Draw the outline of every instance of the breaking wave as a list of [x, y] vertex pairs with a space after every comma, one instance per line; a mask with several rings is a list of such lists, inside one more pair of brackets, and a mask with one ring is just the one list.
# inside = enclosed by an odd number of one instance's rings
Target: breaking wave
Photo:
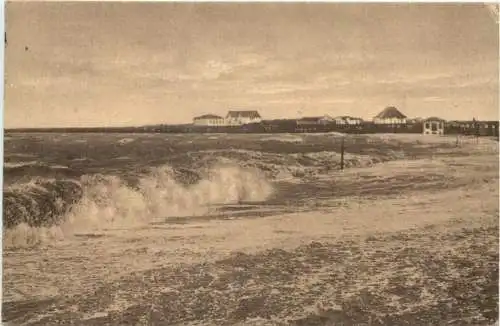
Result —
[[279, 135], [271, 136], [260, 139], [263, 141], [273, 141], [284, 142], [295, 143], [299, 143], [303, 142], [303, 137], [299, 136], [301, 135], [285, 134], [281, 134]]
[[25, 181], [24, 185], [19, 186], [28, 188], [35, 183], [38, 185], [41, 181], [39, 176], [44, 176], [47, 180], [48, 178], [59, 179], [75, 179], [83, 174], [64, 165], [48, 164], [36, 161], [32, 161], [28, 162], [4, 162], [4, 184], [9, 185], [14, 182], [21, 182]]
[[[271, 180], [278, 181], [303, 181], [307, 179], [318, 177], [339, 169], [340, 165], [340, 153], [329, 151], [294, 153], [273, 153], [249, 150], [227, 149], [220, 150], [208, 150], [193, 152], [189, 154], [193, 166], [198, 169], [204, 166], [220, 163], [236, 162], [240, 166], [247, 168], [257, 169], [261, 171]], [[345, 153], [344, 162], [346, 168], [353, 167], [365, 167], [387, 161], [404, 158], [403, 153], [388, 150], [383, 156], [376, 153], [368, 153], [365, 155]], [[181, 159], [185, 162], [185, 156]]]
[[[207, 214], [215, 204], [229, 204], [243, 202], [265, 201], [273, 192], [272, 185], [260, 171], [227, 164], [223, 164], [200, 172], [196, 181], [186, 185], [179, 181], [179, 172], [166, 165], [153, 170], [148, 174], [139, 178], [135, 184], [131, 184], [116, 176], [102, 175], [86, 175], [77, 180], [48, 180], [34, 179], [28, 183], [12, 186], [4, 191], [4, 247], [28, 246], [63, 239], [78, 233], [111, 228], [145, 224], [156, 218], [199, 215]], [[192, 173], [187, 177], [193, 178]]]
[[[33, 162], [21, 164], [12, 164], [5, 170], [12, 183], [4, 187], [4, 246], [25, 246], [66, 238], [79, 233], [112, 228], [146, 224], [157, 218], [204, 215], [211, 213], [217, 205], [265, 201], [272, 195], [274, 182], [307, 182], [339, 170], [340, 154], [332, 151], [310, 152], [273, 153], [262, 151], [230, 148], [193, 151], [169, 155], [167, 162], [161, 160], [147, 162], [147, 166], [158, 166], [144, 172], [118, 175], [100, 174], [82, 174], [79, 169], [75, 170], [70, 167], [49, 166]], [[399, 152], [371, 152], [367, 150], [366, 155], [345, 153], [345, 168], [367, 166], [386, 161], [403, 158]], [[131, 161], [138, 160], [131, 157]]]
[[68, 169], [68, 167], [63, 165], [51, 165], [45, 164], [41, 162], [35, 161], [31, 161], [27, 162], [4, 162], [4, 170], [10, 170], [24, 168], [32, 168], [39, 167], [43, 168], [62, 169]]
[[133, 138], [123, 138], [119, 140], [118, 141], [117, 143], [121, 145], [125, 145], [129, 143], [133, 142], [136, 140]]

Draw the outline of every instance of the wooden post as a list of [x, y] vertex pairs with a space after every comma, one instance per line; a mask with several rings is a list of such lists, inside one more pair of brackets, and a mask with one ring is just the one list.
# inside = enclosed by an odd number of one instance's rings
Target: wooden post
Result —
[[473, 118], [473, 122], [474, 136], [476, 144], [479, 142], [479, 134], [480, 136], [479, 127], [480, 127], [479, 124], [475, 118]]
[[341, 156], [340, 169], [343, 170], [344, 168], [344, 152], [345, 146], [344, 141], [345, 137], [343, 136], [342, 135], [341, 144]]

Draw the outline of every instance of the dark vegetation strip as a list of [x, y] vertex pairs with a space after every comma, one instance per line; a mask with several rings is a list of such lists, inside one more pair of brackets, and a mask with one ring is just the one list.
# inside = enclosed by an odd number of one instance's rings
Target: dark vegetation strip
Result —
[[[165, 124], [130, 127], [102, 127], [72, 128], [28, 128], [6, 129], [5, 133], [14, 133], [18, 132], [31, 133], [305, 133], [336, 132], [360, 134], [383, 133], [423, 133], [423, 122], [419, 122], [403, 124], [377, 124], [367, 121], [359, 125], [338, 125], [334, 123], [326, 124], [310, 125], [306, 127], [299, 126], [296, 120], [292, 119], [278, 119], [276, 120], [266, 120], [259, 123], [255, 123], [238, 126], [197, 126], [190, 124], [171, 125]], [[499, 121], [477, 121], [477, 124], [445, 124], [445, 134], [458, 134], [484, 136], [494, 136], [498, 137]]]

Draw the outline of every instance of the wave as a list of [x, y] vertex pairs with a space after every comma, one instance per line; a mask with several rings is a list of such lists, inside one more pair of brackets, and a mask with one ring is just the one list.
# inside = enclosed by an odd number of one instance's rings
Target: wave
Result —
[[[219, 150], [207, 150], [192, 152], [186, 155], [182, 155], [172, 158], [173, 162], [177, 160], [183, 164], [189, 164], [196, 170], [215, 164], [224, 163], [233, 163], [246, 168], [251, 168], [260, 170], [270, 179], [275, 181], [284, 180], [300, 180], [318, 177], [339, 169], [340, 165], [341, 157], [340, 153], [332, 151], [309, 152], [299, 153], [273, 153], [249, 150], [229, 149], [223, 149]], [[344, 158], [344, 165], [346, 168], [355, 167], [364, 167], [371, 166], [378, 163], [405, 158], [402, 152], [387, 150], [383, 153], [379, 153], [375, 150], [364, 154], [357, 154], [345, 153]]]
[[299, 135], [285, 134], [278, 134], [278, 135], [266, 137], [262, 138], [261, 141], [273, 141], [284, 142], [295, 143], [299, 143], [303, 142], [303, 138]]
[[7, 158], [20, 158], [18, 159], [27, 158], [34, 158], [35, 156], [34, 154], [20, 153], [6, 153], [8, 152], [4, 153], [4, 157]]
[[8, 169], [6, 170], [13, 169], [27, 167], [46, 167], [54, 169], [68, 169], [68, 167], [63, 165], [59, 165], [55, 164], [56, 165], [50, 165], [36, 161], [30, 161], [28, 162], [4, 162], [4, 169]]
[[38, 177], [42, 176], [48, 179], [52, 178], [57, 179], [65, 178], [68, 179], [78, 178], [82, 173], [63, 165], [55, 164], [47, 164], [36, 161], [32, 161], [28, 162], [4, 162], [4, 185], [9, 185], [13, 183], [21, 183], [27, 180], [26, 184], [30, 184], [38, 180]]
[[117, 141], [117, 143], [121, 145], [125, 145], [129, 143], [133, 142], [137, 139], [131, 138], [123, 138]]
[[37, 161], [30, 161], [28, 162], [4, 162], [4, 169], [17, 168], [19, 167], [30, 166], [38, 165], [40, 163]]
[[260, 171], [227, 164], [219, 164], [206, 171], [200, 171], [198, 182], [188, 185], [178, 182], [179, 172], [167, 165], [153, 169], [150, 173], [140, 178], [135, 185], [131, 185], [119, 177], [107, 175], [86, 175], [77, 180], [34, 180], [28, 183], [12, 186], [4, 191], [4, 246], [13, 247], [34, 245], [48, 241], [59, 240], [80, 233], [111, 228], [146, 224], [155, 218], [201, 215], [209, 213], [213, 205], [246, 202], [264, 201], [274, 192], [271, 184]]
[[37, 227], [50, 225], [56, 223], [59, 218], [66, 212], [69, 207], [80, 199], [82, 195], [82, 189], [78, 182], [70, 180], [56, 180], [38, 179], [36, 178], [27, 183], [13, 185], [4, 191], [3, 200], [3, 224], [4, 228], [11, 228], [15, 225], [24, 223], [28, 225]]
[[[339, 169], [341, 155], [334, 151], [277, 153], [254, 150], [229, 149], [191, 151], [169, 156], [167, 162], [160, 160], [154, 162], [148, 161], [147, 166], [159, 166], [139, 172], [113, 172], [121, 175], [88, 174], [69, 168], [52, 167], [34, 162], [27, 165], [9, 166], [7, 176], [15, 182], [4, 188], [4, 243], [14, 246], [35, 244], [51, 239], [58, 239], [93, 230], [149, 223], [152, 219], [209, 214], [217, 205], [266, 200], [273, 192], [273, 184], [277, 181], [294, 182], [307, 182], [320, 179]], [[402, 152], [376, 149], [372, 151], [366, 150], [364, 155], [345, 153], [345, 168], [369, 166], [386, 161], [404, 158]], [[27, 175], [30, 181], [21, 183], [22, 175]]]

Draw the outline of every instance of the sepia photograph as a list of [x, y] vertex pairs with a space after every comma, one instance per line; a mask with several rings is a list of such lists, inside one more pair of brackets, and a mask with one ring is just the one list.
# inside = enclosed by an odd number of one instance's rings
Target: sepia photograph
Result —
[[499, 9], [497, 3], [215, 2], [120, 1], [13, 1], [5, 1], [2, 238], [2, 325], [285, 325], [304, 326], [327, 325], [498, 325], [499, 235]]

